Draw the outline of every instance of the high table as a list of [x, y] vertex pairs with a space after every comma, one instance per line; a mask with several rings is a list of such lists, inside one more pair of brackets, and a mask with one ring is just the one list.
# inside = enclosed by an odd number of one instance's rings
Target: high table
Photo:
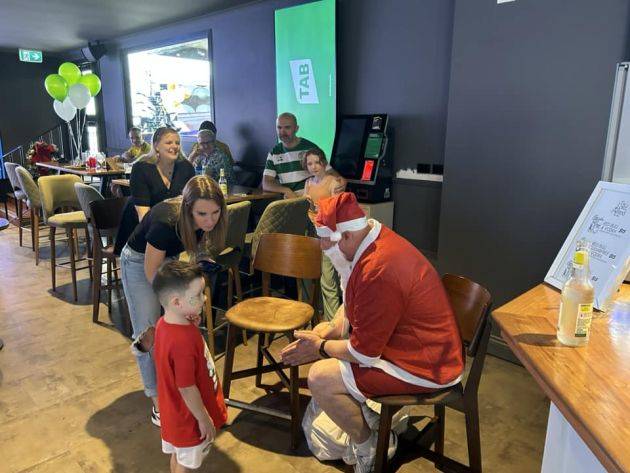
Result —
[[112, 178], [116, 177], [125, 176], [125, 170], [110, 170], [98, 169], [92, 170], [84, 166], [76, 166], [50, 162], [39, 162], [35, 164], [40, 167], [50, 169], [56, 171], [60, 174], [65, 173], [78, 175], [84, 177], [100, 177], [100, 192], [105, 197], [110, 197], [111, 193], [109, 187]]
[[585, 346], [576, 348], [564, 346], [556, 338], [556, 329], [560, 300], [560, 291], [542, 283], [494, 311], [492, 316], [500, 328], [502, 337], [551, 401], [542, 469], [545, 473], [569, 473], [630, 472], [630, 285], [624, 284], [610, 313], [595, 312], [591, 328], [590, 342]]
[[[274, 192], [266, 191], [260, 188], [253, 188], [237, 185], [229, 187], [229, 194], [226, 203], [229, 204], [245, 201], [266, 200], [278, 199], [282, 198], [282, 194]], [[112, 179], [112, 184], [127, 188], [131, 185], [129, 179]]]

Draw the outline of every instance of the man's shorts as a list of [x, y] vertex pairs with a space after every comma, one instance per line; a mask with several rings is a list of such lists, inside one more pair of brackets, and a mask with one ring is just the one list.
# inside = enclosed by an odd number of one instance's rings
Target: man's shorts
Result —
[[424, 387], [408, 383], [392, 376], [377, 368], [363, 367], [355, 363], [339, 360], [339, 363], [343, 381], [348, 391], [358, 402], [365, 403], [368, 398], [387, 395], [417, 394], [435, 391], [435, 388]]
[[167, 454], [176, 454], [177, 463], [189, 469], [198, 469], [209, 452], [212, 444], [210, 441], [205, 441], [198, 445], [190, 447], [175, 447], [170, 443], [162, 439], [162, 451]]

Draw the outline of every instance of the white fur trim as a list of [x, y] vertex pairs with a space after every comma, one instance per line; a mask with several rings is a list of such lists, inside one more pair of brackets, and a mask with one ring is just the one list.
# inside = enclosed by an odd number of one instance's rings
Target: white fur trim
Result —
[[340, 241], [341, 239], [341, 233], [337, 231], [333, 232], [330, 228], [322, 226], [316, 226], [316, 232], [319, 237], [328, 238], [332, 241]]
[[367, 399], [361, 392], [358, 388], [355, 381], [350, 361], [338, 360], [343, 382], [349, 394], [360, 403], [365, 403]]
[[337, 231], [341, 233], [348, 231], [357, 231], [362, 229], [366, 227], [368, 223], [366, 217], [361, 217], [356, 219], [351, 220], [337, 223]]

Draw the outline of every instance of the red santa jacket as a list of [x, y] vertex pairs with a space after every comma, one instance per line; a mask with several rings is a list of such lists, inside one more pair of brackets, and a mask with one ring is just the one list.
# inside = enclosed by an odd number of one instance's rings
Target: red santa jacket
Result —
[[352, 329], [348, 344], [349, 350], [362, 366], [379, 368], [397, 378], [412, 384], [436, 388], [454, 385], [460, 380], [464, 367], [462, 344], [455, 316], [440, 278], [435, 269], [419, 251], [406, 240], [378, 222], [370, 220], [373, 227], [357, 251], [345, 295], [345, 312]]

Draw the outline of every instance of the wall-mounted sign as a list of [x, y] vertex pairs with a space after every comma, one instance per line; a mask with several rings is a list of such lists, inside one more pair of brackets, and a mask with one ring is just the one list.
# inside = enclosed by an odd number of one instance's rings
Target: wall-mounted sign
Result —
[[43, 59], [43, 55], [42, 51], [32, 50], [19, 49], [19, 57], [20, 61], [25, 62], [42, 63]]
[[572, 258], [578, 240], [585, 239], [590, 243], [590, 263], [591, 281], [595, 290], [595, 300], [594, 307], [600, 310], [607, 310], [606, 304], [611, 300], [630, 268], [630, 185], [600, 181], [583, 209], [546, 276], [544, 281], [560, 289], [570, 275]]

